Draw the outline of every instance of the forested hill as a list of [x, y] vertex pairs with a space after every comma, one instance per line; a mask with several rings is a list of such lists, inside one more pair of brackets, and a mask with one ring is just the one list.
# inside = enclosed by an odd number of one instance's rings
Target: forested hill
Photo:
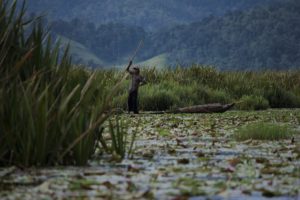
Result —
[[152, 36], [149, 43], [148, 50], [144, 58], [147, 58], [159, 54], [168, 53], [169, 63], [199, 63], [217, 66], [222, 69], [256, 69], [271, 68], [275, 69], [300, 68], [300, 4], [299, 0], [287, 0], [287, 1], [269, 6], [265, 6], [242, 12], [234, 12], [227, 14], [223, 17], [213, 17], [207, 18], [199, 22], [175, 27], [166, 31], [162, 31]]
[[54, 32], [81, 43], [93, 53], [99, 57], [106, 65], [123, 63], [135, 49], [139, 41], [143, 39], [145, 44], [138, 56], [138, 61], [151, 60], [145, 63], [150, 65], [154, 63], [161, 65], [187, 64], [196, 63], [216, 66], [221, 69], [263, 69], [270, 68], [275, 69], [300, 68], [300, 5], [299, 0], [286, 0], [278, 3], [257, 7], [249, 10], [231, 12], [221, 16], [211, 16], [196, 22], [185, 25], [180, 25], [169, 28], [165, 28], [153, 33], [146, 31], [142, 27], [132, 26], [116, 23], [110, 23], [96, 26], [94, 23], [89, 23], [80, 19], [75, 19], [70, 22], [61, 20], [53, 23], [53, 28]]
[[217, 16], [223, 15], [229, 11], [246, 9], [258, 5], [262, 5], [279, 0], [50, 0], [29, 0], [28, 4], [29, 11], [37, 13], [45, 12], [51, 20], [56, 20], [61, 19], [67, 21], [80, 17], [80, 19], [87, 22], [91, 22], [97, 25], [105, 23], [121, 23], [127, 25], [139, 26], [149, 31], [157, 30], [161, 28], [169, 27], [178, 24], [196, 22], [210, 15]]

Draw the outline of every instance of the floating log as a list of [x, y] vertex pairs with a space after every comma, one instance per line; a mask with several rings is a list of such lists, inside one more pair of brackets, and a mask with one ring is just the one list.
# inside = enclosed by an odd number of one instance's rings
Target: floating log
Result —
[[215, 103], [211, 104], [197, 105], [194, 106], [179, 108], [176, 110], [169, 113], [222, 113], [228, 110], [234, 106], [235, 105], [234, 103], [228, 104], [223, 105], [219, 103]]
[[222, 113], [228, 110], [234, 106], [235, 104], [236, 103], [227, 104], [223, 105], [219, 103], [211, 103], [213, 104], [208, 104], [198, 105], [187, 107], [179, 108], [174, 110], [166, 111], [156, 111], [148, 113], [149, 114], [159, 114], [172, 113], [176, 114], [177, 113]]

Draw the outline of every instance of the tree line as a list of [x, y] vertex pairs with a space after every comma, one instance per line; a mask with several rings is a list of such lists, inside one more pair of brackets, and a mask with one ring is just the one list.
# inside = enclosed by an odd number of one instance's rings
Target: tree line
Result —
[[90, 49], [98, 56], [108, 62], [113, 62], [117, 59], [122, 59], [132, 52], [140, 40], [144, 40], [144, 47], [138, 58], [141, 61], [164, 53], [168, 55], [168, 64], [175, 65], [179, 63], [185, 65], [196, 63], [215, 66], [221, 69], [266, 69], [270, 68], [279, 70], [289, 68], [296, 68], [300, 66], [300, 52], [299, 48], [300, 30], [300, 6], [297, 0], [289, 0], [289, 1], [257, 7], [246, 11], [239, 11], [231, 12], [223, 16], [214, 16], [208, 17], [198, 22], [191, 23], [186, 25], [178, 25], [171, 28], [167, 28], [154, 32], [150, 32], [141, 27], [128, 25], [117, 23], [109, 23], [97, 26], [92, 23], [87, 23], [80, 19], [75, 19], [71, 21], [64, 21], [62, 20], [53, 22], [53, 29], [55, 33], [60, 34], [77, 41], [83, 44]]

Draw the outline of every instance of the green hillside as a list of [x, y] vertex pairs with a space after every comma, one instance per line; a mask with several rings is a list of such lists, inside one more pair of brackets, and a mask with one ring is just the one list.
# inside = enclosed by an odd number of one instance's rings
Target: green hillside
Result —
[[218, 68], [225, 69], [273, 69], [300, 68], [300, 50], [299, 45], [300, 37], [300, 3], [296, 0], [291, 0], [286, 2], [258, 8], [243, 12], [236, 12], [230, 13], [222, 17], [211, 17], [198, 22], [187, 25], [177, 26], [171, 29], [157, 33], [151, 36], [150, 40], [145, 47], [148, 50], [144, 52], [143, 58], [147, 59], [167, 52], [170, 56], [170, 64], [177, 64], [178, 60], [181, 64], [188, 65], [194, 63], [217, 66]]
[[168, 57], [169, 55], [165, 53], [166, 54], [162, 54], [149, 59], [138, 63], [136, 64], [140, 66], [150, 67], [163, 68], [168, 66], [169, 65], [169, 61]]
[[103, 67], [106, 65], [104, 61], [103, 61], [87, 48], [82, 44], [73, 40], [70, 39], [63, 36], [59, 35], [57, 39], [61, 44], [64, 47], [68, 45], [69, 45], [70, 49], [70, 53], [72, 57], [74, 63], [86, 63], [90, 65], [90, 66], [99, 67]]

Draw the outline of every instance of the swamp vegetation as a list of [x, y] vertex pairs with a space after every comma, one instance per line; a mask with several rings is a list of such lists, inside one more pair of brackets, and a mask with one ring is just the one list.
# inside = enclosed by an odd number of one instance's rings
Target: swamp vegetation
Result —
[[[67, 49], [62, 53], [59, 43], [53, 43], [41, 24], [40, 18], [26, 19], [24, 5], [20, 10], [16, 10], [16, 1], [0, 1], [0, 167], [0, 197], [4, 199], [85, 199], [89, 198], [118, 199], [186, 199], [192, 197], [217, 199], [278, 197], [284, 199], [291, 199], [299, 197], [300, 174], [300, 117], [299, 113], [300, 99], [300, 71], [230, 72], [219, 71], [211, 67], [199, 66], [160, 70], [154, 68], [143, 69], [141, 73], [148, 79], [148, 84], [140, 90], [140, 107], [144, 112], [140, 115], [119, 114], [126, 109], [127, 88], [129, 81], [121, 70], [92, 70], [72, 65]], [[221, 114], [170, 114], [154, 115], [144, 111], [171, 110], [177, 107], [215, 102], [226, 103], [236, 102], [236, 110]]]
[[14, 165], [22, 167], [55, 165], [60, 164], [85, 165], [94, 153], [101, 137], [102, 130], [101, 125], [109, 118], [111, 110], [111, 100], [119, 85], [110, 90], [104, 88], [108, 84], [106, 74], [98, 73], [87, 71], [83, 74], [78, 74], [71, 64], [71, 60], [67, 48], [61, 56], [59, 43], [53, 45], [51, 40], [42, 27], [40, 18], [32, 19], [25, 19], [25, 3], [19, 12], [16, 7], [17, 2], [1, 1], [0, 14], [0, 22], [1, 26], [0, 35], [1, 40], [0, 53], [0, 71], [0, 125], [1, 129], [0, 142], [0, 165]]
[[[31, 168], [24, 171], [16, 168], [7, 168], [1, 171], [1, 196], [5, 199], [17, 198], [26, 199], [124, 199], [187, 199], [192, 197], [202, 199], [268, 199], [272, 197], [279, 199], [294, 199], [299, 197], [300, 166], [299, 109], [294, 110], [276, 110], [243, 112], [233, 111], [221, 114], [169, 114], [159, 115], [141, 114], [135, 117], [121, 116], [125, 121], [133, 126], [127, 129], [128, 133], [133, 133], [137, 129], [136, 141], [131, 159], [126, 158], [121, 162], [115, 162], [109, 157], [105, 157], [100, 152], [89, 162], [89, 166], [83, 167], [73, 167]], [[298, 132], [284, 139], [270, 140], [237, 140], [235, 135], [240, 133], [238, 128], [258, 123], [262, 123], [286, 125]], [[107, 128], [104, 135], [109, 135]]]

